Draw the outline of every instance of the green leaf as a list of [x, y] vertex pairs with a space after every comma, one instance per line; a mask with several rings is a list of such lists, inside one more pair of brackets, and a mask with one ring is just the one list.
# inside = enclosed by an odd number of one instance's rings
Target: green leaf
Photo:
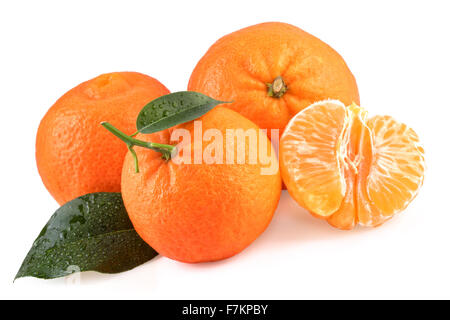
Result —
[[129, 270], [155, 257], [157, 253], [140, 238], [134, 229], [125, 209], [120, 193], [92, 193], [77, 198], [67, 203], [57, 210], [40, 233], [22, 264], [15, 278], [30, 276], [47, 279], [62, 277], [77, 271], [97, 271], [103, 273], [116, 273]]
[[164, 130], [179, 124], [194, 120], [205, 114], [217, 105], [230, 102], [218, 101], [200, 93], [189, 91], [183, 91], [162, 96], [148, 103], [141, 111], [138, 116], [136, 125], [139, 132], [147, 134]]

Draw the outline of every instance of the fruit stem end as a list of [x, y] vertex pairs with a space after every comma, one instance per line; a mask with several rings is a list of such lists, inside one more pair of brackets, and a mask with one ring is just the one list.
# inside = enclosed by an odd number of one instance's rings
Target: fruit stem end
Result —
[[281, 76], [277, 76], [272, 83], [267, 83], [267, 90], [268, 96], [276, 98], [281, 98], [286, 92], [288, 88], [286, 84]]

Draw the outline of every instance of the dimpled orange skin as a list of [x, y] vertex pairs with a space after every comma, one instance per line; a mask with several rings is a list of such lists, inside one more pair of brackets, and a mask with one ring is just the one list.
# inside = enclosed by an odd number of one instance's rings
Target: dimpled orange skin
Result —
[[[317, 38], [292, 25], [276, 22], [270, 22], [247, 27], [225, 36], [212, 45], [196, 66], [189, 81], [188, 90], [200, 92], [222, 101], [235, 101], [226, 106], [240, 113], [264, 129], [280, 129], [280, 136], [291, 117], [314, 102], [327, 99], [337, 99], [348, 105], [354, 102], [359, 104], [359, 95], [355, 79], [341, 56], [329, 46]], [[278, 76], [282, 77], [287, 87], [285, 94], [279, 98], [269, 96], [267, 86]]]
[[119, 192], [123, 159], [127, 150], [126, 145], [106, 130], [99, 124], [103, 121], [107, 121], [115, 125], [126, 133], [131, 134], [136, 131], [136, 117], [144, 105], [156, 98], [170, 92], [159, 81], [146, 75], [134, 72], [116, 72], [102, 75], [80, 84], [63, 95], [48, 111], [41, 121], [37, 134], [36, 145], [36, 159], [39, 173], [45, 186], [57, 202], [61, 205], [79, 196], [93, 192]]
[[[153, 248], [162, 255], [178, 261], [192, 263], [220, 260], [234, 255], [240, 252], [256, 239], [266, 228], [270, 222], [279, 200], [281, 191], [281, 179], [275, 152], [266, 136], [263, 135], [277, 169], [272, 175], [262, 175], [260, 170], [263, 166], [259, 160], [254, 165], [248, 162], [248, 141], [246, 147], [246, 160], [244, 164], [177, 164], [172, 160], [166, 161], [161, 158], [161, 154], [151, 150], [135, 147], [139, 162], [140, 173], [135, 173], [134, 161], [130, 153], [126, 154], [122, 175], [122, 195], [129, 216], [138, 234]], [[222, 107], [217, 107], [201, 118], [203, 132], [211, 128], [218, 129], [223, 135], [225, 142], [225, 130], [237, 128], [258, 130], [256, 125], [236, 112]], [[149, 135], [138, 134], [136, 138], [152, 142], [176, 144], [174, 141], [170, 142], [170, 129]], [[193, 143], [193, 121], [179, 126], [191, 132], [192, 160], [195, 147]], [[204, 140], [202, 150], [210, 144]]]

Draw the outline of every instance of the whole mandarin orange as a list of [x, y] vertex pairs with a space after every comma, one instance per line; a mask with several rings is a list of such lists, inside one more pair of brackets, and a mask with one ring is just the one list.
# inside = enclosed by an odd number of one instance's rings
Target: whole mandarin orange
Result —
[[[276, 154], [266, 134], [257, 135], [257, 139], [252, 142], [250, 138], [242, 140], [227, 138], [226, 130], [241, 129], [245, 132], [260, 130], [255, 124], [241, 115], [227, 108], [217, 107], [200, 118], [202, 131], [206, 133], [210, 128], [223, 137], [223, 142], [213, 155], [222, 155], [223, 161], [210, 162], [205, 158], [195, 163], [195, 153], [204, 155], [210, 152], [212, 142], [195, 143], [194, 122], [189, 122], [170, 129], [148, 135], [138, 134], [135, 138], [151, 142], [174, 145], [177, 141], [172, 139], [174, 130], [181, 129], [189, 133], [190, 140], [182, 141], [178, 156], [189, 160], [184, 162], [163, 159], [161, 153], [139, 147], [135, 147], [139, 164], [139, 173], [135, 173], [135, 163], [132, 155], [129, 151], [125, 157], [122, 175], [122, 194], [125, 206], [136, 231], [148, 244], [162, 255], [179, 261], [192, 263], [218, 260], [230, 257], [240, 252], [256, 239], [266, 228], [270, 222], [279, 200], [281, 191], [281, 181]], [[244, 161], [238, 162], [238, 146], [245, 147]], [[233, 152], [235, 161], [225, 160], [226, 152]], [[267, 158], [263, 159], [259, 154], [263, 145], [267, 151]], [[264, 168], [268, 169], [269, 162], [276, 168], [273, 172], [264, 172]], [[258, 155], [252, 163], [251, 154]]]
[[291, 118], [300, 111], [314, 102], [326, 99], [337, 99], [348, 105], [354, 102], [359, 104], [359, 96], [356, 81], [342, 57], [329, 46], [317, 38], [295, 26], [284, 23], [270, 22], [247, 27], [225, 36], [212, 45], [194, 69], [189, 82], [188, 90], [200, 92], [222, 101], [235, 101], [226, 106], [240, 113], [264, 129], [283, 129]]
[[101, 75], [95, 78], [80, 84], [63, 95], [48, 111], [40, 123], [36, 140], [36, 158], [38, 170], [45, 186], [58, 203], [62, 204], [84, 194], [95, 192], [119, 192], [122, 166], [127, 147], [101, 127], [100, 121], [108, 121], [122, 128], [126, 133], [131, 134], [136, 130], [136, 117], [144, 105], [156, 98], [169, 92], [165, 86], [155, 79], [144, 74], [133, 72], [115, 72]]

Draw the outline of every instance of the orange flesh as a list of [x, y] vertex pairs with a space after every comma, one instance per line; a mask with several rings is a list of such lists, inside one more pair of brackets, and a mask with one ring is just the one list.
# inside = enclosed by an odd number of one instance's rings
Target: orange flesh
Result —
[[290, 193], [298, 203], [308, 209], [314, 215], [327, 220], [333, 226], [343, 229], [351, 229], [358, 223], [365, 226], [378, 226], [404, 208], [412, 201], [423, 181], [424, 165], [423, 150], [419, 143], [416, 133], [410, 128], [387, 116], [376, 116], [367, 120], [367, 111], [355, 105], [347, 107], [337, 101], [325, 101], [314, 104], [298, 114], [288, 125], [280, 143], [280, 163], [283, 179]]

